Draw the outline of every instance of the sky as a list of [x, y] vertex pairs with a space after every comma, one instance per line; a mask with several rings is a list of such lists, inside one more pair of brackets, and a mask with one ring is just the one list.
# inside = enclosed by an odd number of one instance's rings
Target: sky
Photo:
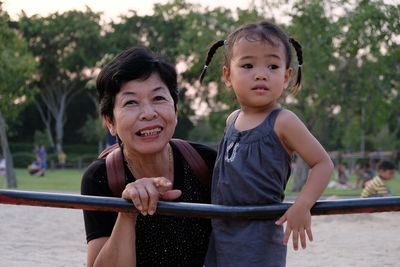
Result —
[[[70, 0], [66, 1], [46, 0], [3, 0], [3, 8], [13, 19], [17, 19], [22, 9], [29, 16], [36, 14], [44, 16], [56, 12], [62, 12], [73, 9], [84, 10], [86, 5], [90, 7], [95, 12], [104, 12], [104, 20], [115, 19], [121, 14], [125, 14], [129, 10], [136, 10], [139, 15], [144, 15], [151, 14], [154, 3], [165, 3], [169, 1], [165, 0], [112, 0], [114, 1], [106, 0]], [[186, 0], [189, 2], [211, 7], [221, 6], [234, 9], [237, 7], [244, 8], [248, 7], [251, 0], [240, 0], [236, 1], [228, 0]]]

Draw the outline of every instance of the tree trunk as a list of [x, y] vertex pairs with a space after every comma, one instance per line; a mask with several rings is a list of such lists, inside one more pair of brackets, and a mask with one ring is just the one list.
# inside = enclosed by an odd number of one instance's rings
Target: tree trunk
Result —
[[307, 179], [309, 170], [309, 166], [306, 164], [302, 158], [298, 156], [296, 160], [294, 173], [293, 178], [294, 176], [294, 181], [292, 189], [292, 192], [300, 192], [305, 183]]
[[51, 131], [51, 117], [49, 111], [47, 111], [47, 116], [45, 115], [43, 110], [38, 101], [35, 101], [35, 105], [45, 126], [46, 130], [46, 131], [50, 145], [54, 148], [55, 146], [53, 138]]
[[66, 104], [66, 96], [67, 95], [63, 94], [60, 99], [59, 108], [57, 115], [55, 117], [55, 125], [56, 145], [56, 152], [58, 153], [62, 151], [63, 151], [63, 145], [64, 125], [66, 120], [65, 116]]
[[17, 183], [16, 176], [13, 164], [13, 159], [9, 148], [8, 141], [5, 129], [6, 128], [5, 121], [1, 112], [0, 113], [0, 139], [2, 150], [6, 164], [6, 176], [7, 188], [17, 188]]

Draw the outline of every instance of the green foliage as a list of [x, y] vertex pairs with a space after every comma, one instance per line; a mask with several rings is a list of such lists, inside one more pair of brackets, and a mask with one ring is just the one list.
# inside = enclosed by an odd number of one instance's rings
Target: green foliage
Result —
[[14, 166], [17, 168], [25, 168], [35, 160], [35, 157], [33, 153], [31, 152], [15, 152], [17, 153], [13, 153], [13, 158]]
[[398, 132], [396, 131], [390, 131], [389, 127], [388, 125], [384, 125], [376, 134], [369, 136], [366, 137], [367, 141], [372, 144], [373, 147], [380, 151], [388, 151], [393, 150], [394, 147], [399, 147], [400, 145], [398, 137]]
[[95, 143], [99, 140], [104, 140], [106, 137], [107, 132], [103, 126], [102, 121], [100, 117], [93, 118], [93, 117], [88, 115], [87, 118], [85, 125], [80, 129], [80, 132], [84, 138], [86, 142], [91, 143]]
[[3, 12], [0, 4], [0, 111], [6, 119], [10, 119], [16, 116], [17, 113], [25, 102], [32, 96], [35, 90], [26, 86], [26, 80], [31, 78], [36, 66], [33, 56], [29, 53], [27, 44], [25, 40], [21, 38], [17, 31], [10, 28], [9, 25], [9, 18], [7, 14]]
[[[273, 11], [287, 2], [280, 0], [254, 2], [249, 8], [233, 11], [223, 8], [207, 8], [181, 0], [174, 0], [154, 6], [154, 14], [142, 16], [133, 11], [125, 14], [119, 21], [100, 26], [99, 15], [88, 9], [84, 12], [76, 11], [52, 14], [46, 17], [32, 16], [22, 16], [17, 25], [30, 44], [31, 51], [39, 61], [40, 73], [34, 83], [44, 96], [46, 92], [53, 92], [59, 89], [72, 93], [87, 87], [87, 93], [94, 99], [94, 80], [98, 69], [114, 55], [131, 46], [144, 45], [166, 57], [179, 66], [179, 83], [182, 90], [179, 107], [179, 123], [175, 136], [215, 142], [222, 136], [227, 115], [238, 107], [231, 90], [227, 90], [222, 80], [221, 70], [223, 62], [222, 49], [218, 50], [209, 66], [208, 73], [202, 85], [198, 81], [208, 49], [213, 42], [223, 39], [235, 28], [244, 23], [266, 19], [274, 21], [302, 44], [304, 56], [302, 90], [295, 96], [282, 97], [283, 106], [294, 111], [328, 150], [360, 150], [361, 138], [365, 136], [365, 150], [400, 148], [400, 117], [398, 109], [400, 102], [399, 84], [400, 56], [399, 36], [400, 32], [400, 7], [381, 0], [359, 0], [321, 1], [315, 0], [295, 1], [287, 14], [290, 20], [283, 24]], [[76, 130], [77, 134], [85, 132], [85, 140], [94, 144], [96, 131]], [[205, 103], [210, 113], [205, 116], [197, 113], [198, 103]], [[97, 129], [93, 118], [88, 121], [87, 129]], [[296, 59], [293, 63], [296, 72]]]
[[350, 121], [345, 129], [342, 139], [342, 144], [343, 144], [346, 151], [357, 151], [360, 147], [360, 137], [362, 133], [361, 132], [360, 118], [358, 116], [354, 116], [354, 117], [350, 119]]
[[50, 140], [55, 140], [55, 145], [58, 150], [62, 148], [64, 135], [64, 126], [66, 122], [66, 118], [65, 113], [72, 99], [83, 90], [91, 75], [92, 69], [103, 51], [103, 42], [101, 36], [100, 14], [92, 12], [89, 8], [85, 12], [77, 11], [70, 11], [60, 14], [57, 12], [45, 17], [40, 17], [36, 15], [29, 17], [24, 14], [18, 22], [18, 26], [25, 38], [29, 41], [31, 51], [36, 57], [39, 63], [39, 74], [35, 80], [31, 83], [40, 89], [40, 96], [36, 100], [36, 105], [47, 128], [54, 127], [47, 132], [54, 133], [55, 137], [49, 137]]
[[42, 131], [36, 130], [35, 129], [33, 140], [34, 144], [38, 144], [36, 145], [42, 144], [46, 147], [51, 147], [51, 144], [50, 144], [46, 133]]

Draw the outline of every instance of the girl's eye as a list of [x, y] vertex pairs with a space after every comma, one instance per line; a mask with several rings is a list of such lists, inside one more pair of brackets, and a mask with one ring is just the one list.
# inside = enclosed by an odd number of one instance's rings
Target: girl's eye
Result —
[[249, 69], [253, 67], [253, 65], [251, 64], [245, 64], [241, 66], [243, 67], [241, 68]]
[[269, 65], [268, 68], [274, 70], [274, 69], [278, 69], [280, 67], [278, 65], [272, 64], [273, 65]]

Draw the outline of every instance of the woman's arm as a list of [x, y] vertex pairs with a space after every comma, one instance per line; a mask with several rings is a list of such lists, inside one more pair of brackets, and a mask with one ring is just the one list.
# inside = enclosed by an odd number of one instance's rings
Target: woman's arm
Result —
[[111, 235], [110, 237], [103, 237], [92, 240], [88, 243], [87, 260], [87, 266], [114, 266], [118, 267], [127, 266], [136, 266], [136, 249], [135, 242], [136, 244], [135, 227], [137, 215], [136, 213], [119, 213]]

